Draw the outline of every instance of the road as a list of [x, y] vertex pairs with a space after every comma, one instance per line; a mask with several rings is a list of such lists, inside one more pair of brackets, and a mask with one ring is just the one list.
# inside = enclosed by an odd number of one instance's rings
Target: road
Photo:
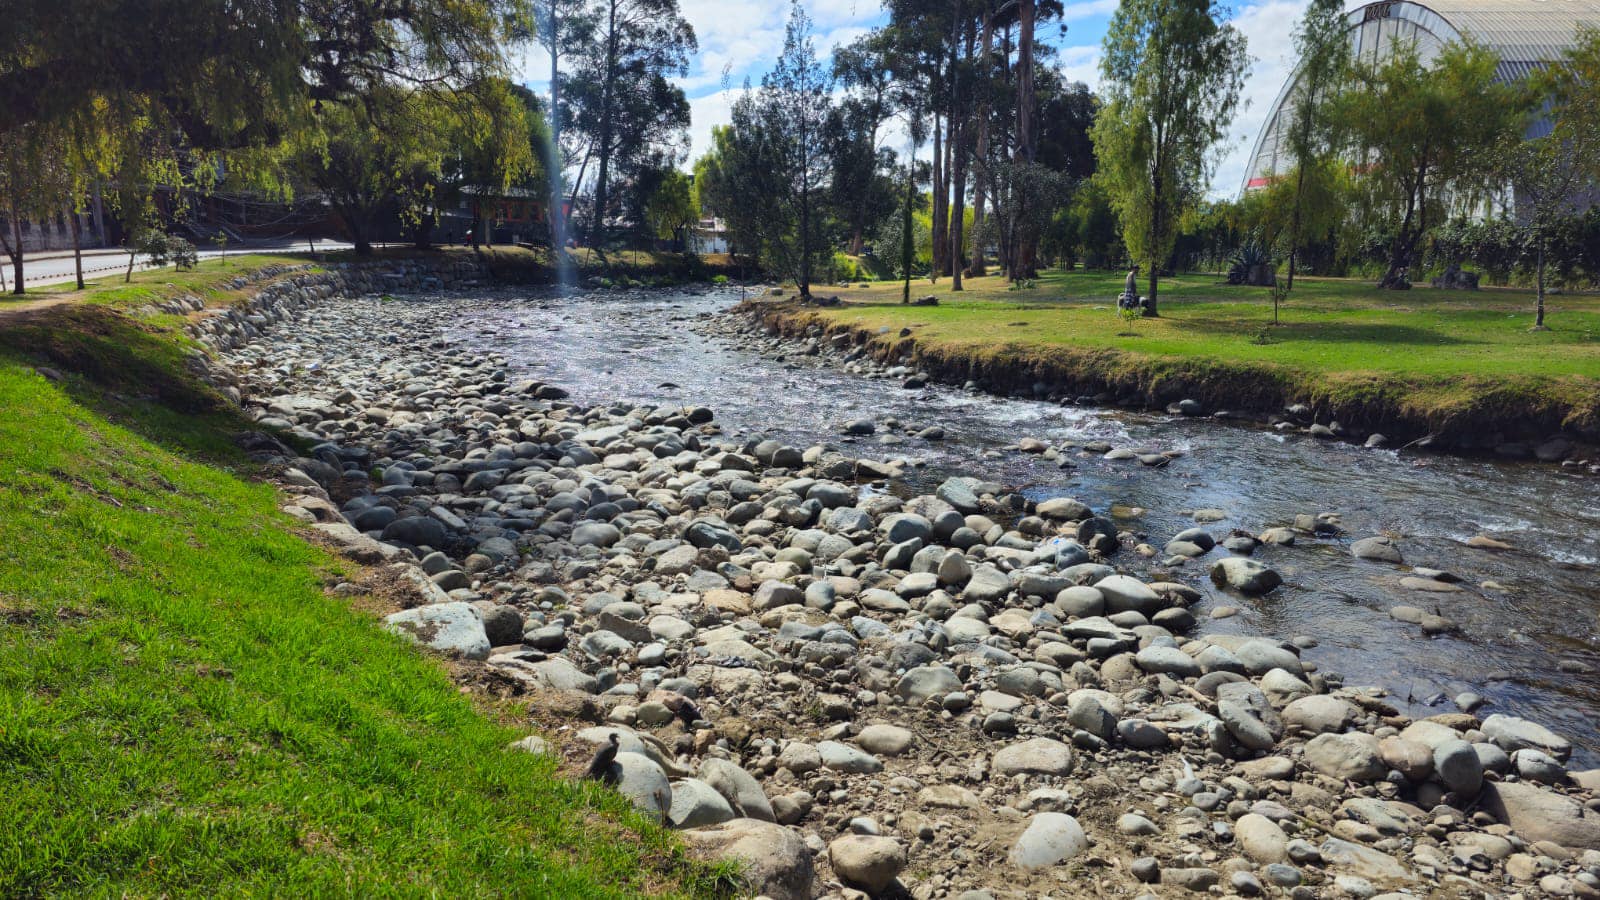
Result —
[[[71, 253], [52, 252], [25, 255], [24, 268], [25, 284], [30, 287], [39, 287], [74, 279], [74, 261]], [[83, 250], [83, 266], [86, 280], [104, 278], [107, 273], [118, 273], [127, 271], [128, 253], [120, 248]], [[228, 255], [237, 256], [249, 253], [287, 253], [306, 252], [309, 248], [305, 241], [291, 243], [283, 243], [238, 245], [225, 251]], [[351, 249], [353, 245], [347, 242], [319, 239], [314, 246], [319, 252]], [[4, 260], [4, 274], [7, 289], [11, 288], [12, 269], [8, 260]], [[215, 250], [199, 250], [201, 260], [217, 258], [221, 253]], [[141, 260], [134, 268], [136, 272], [154, 268]]]

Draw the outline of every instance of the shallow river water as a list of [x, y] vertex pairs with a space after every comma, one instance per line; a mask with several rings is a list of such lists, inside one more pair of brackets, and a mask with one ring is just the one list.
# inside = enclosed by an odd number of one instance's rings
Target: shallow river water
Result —
[[[1255, 556], [1283, 573], [1286, 584], [1265, 598], [1247, 599], [1218, 592], [1202, 575], [1219, 549], [1174, 574], [1208, 594], [1195, 610], [1202, 631], [1314, 637], [1320, 643], [1304, 655], [1355, 684], [1382, 684], [1411, 715], [1455, 710], [1447, 698], [1469, 690], [1489, 699], [1486, 709], [1525, 716], [1555, 729], [1579, 744], [1578, 763], [1600, 765], [1600, 477], [1572, 475], [1552, 466], [1394, 453], [1213, 422], [993, 397], [941, 386], [905, 391], [898, 382], [859, 377], [799, 356], [777, 361], [696, 330], [696, 320], [737, 303], [739, 291], [568, 295], [528, 294], [454, 300], [460, 311], [450, 338], [470, 346], [504, 353], [525, 375], [564, 387], [580, 402], [624, 401], [711, 406], [723, 428], [735, 435], [768, 434], [798, 445], [831, 443], [856, 456], [926, 460], [926, 467], [910, 470], [911, 487], [929, 491], [948, 474], [965, 474], [1018, 486], [1035, 499], [1070, 494], [1098, 510], [1139, 511], [1118, 521], [1160, 547], [1202, 508], [1221, 508], [1228, 518], [1208, 527], [1216, 534], [1290, 524], [1297, 513], [1336, 512], [1349, 534], [1340, 539], [1302, 540], [1293, 547], [1262, 546]], [[1086, 457], [1071, 468], [1001, 448], [1028, 436], [1048, 442], [1102, 440], [1119, 447], [1187, 452], [1164, 469]], [[1399, 586], [1407, 568], [1353, 559], [1349, 541], [1383, 532], [1394, 536], [1408, 564], [1444, 569], [1462, 578], [1461, 593], [1421, 594]], [[892, 417], [916, 426], [940, 425], [948, 438], [880, 446], [877, 436], [848, 440], [839, 431], [846, 419]], [[1459, 623], [1454, 634], [1432, 637], [1387, 615], [1396, 605], [1420, 606]], [[1462, 542], [1478, 533], [1504, 540], [1517, 549], [1507, 552], [1476, 551]], [[1243, 608], [1236, 617], [1213, 621], [1207, 611], [1224, 604]], [[1126, 567], [1139, 558], [1125, 553], [1116, 563]]]

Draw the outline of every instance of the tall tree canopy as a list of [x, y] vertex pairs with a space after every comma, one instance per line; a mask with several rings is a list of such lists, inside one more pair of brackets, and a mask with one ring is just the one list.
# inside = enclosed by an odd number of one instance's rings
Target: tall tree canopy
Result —
[[1144, 315], [1158, 316], [1158, 274], [1171, 252], [1182, 212], [1199, 200], [1215, 167], [1217, 147], [1233, 118], [1247, 63], [1245, 39], [1232, 25], [1220, 23], [1221, 10], [1213, 0], [1123, 0], [1110, 22], [1101, 63], [1105, 96], [1093, 133], [1099, 171], [1123, 225], [1123, 235], [1131, 256], [1148, 264], [1149, 292]]
[[1389, 237], [1388, 262], [1379, 286], [1387, 288], [1409, 288], [1408, 270], [1414, 263], [1418, 244], [1431, 225], [1444, 222], [1446, 201], [1466, 210], [1480, 200], [1493, 185], [1493, 149], [1517, 134], [1530, 101], [1523, 86], [1498, 81], [1496, 55], [1476, 44], [1451, 43], [1429, 64], [1412, 45], [1398, 45], [1384, 60], [1359, 60], [1354, 67], [1355, 84], [1343, 93], [1340, 114], [1351, 128], [1363, 181], [1376, 216]]

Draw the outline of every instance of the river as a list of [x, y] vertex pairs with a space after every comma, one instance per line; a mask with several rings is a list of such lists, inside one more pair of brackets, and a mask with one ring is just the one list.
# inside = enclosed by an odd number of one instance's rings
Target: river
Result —
[[[1456, 709], [1448, 699], [1470, 690], [1489, 700], [1481, 714], [1498, 711], [1530, 718], [1562, 733], [1578, 745], [1575, 764], [1600, 765], [1600, 479], [1545, 465], [1405, 454], [1201, 420], [1001, 398], [940, 386], [905, 391], [897, 381], [860, 377], [800, 356], [777, 360], [696, 328], [698, 319], [730, 308], [741, 295], [736, 290], [558, 294], [523, 293], [447, 300], [460, 308], [450, 339], [503, 354], [524, 374], [568, 389], [576, 401], [708, 405], [731, 435], [771, 434], [801, 446], [830, 442], [857, 456], [925, 460], [909, 474], [907, 489], [928, 491], [950, 473], [1015, 484], [1035, 499], [1066, 495], [1119, 515], [1119, 524], [1158, 546], [1194, 523], [1193, 509], [1220, 508], [1227, 518], [1207, 527], [1219, 537], [1236, 528], [1255, 534], [1305, 513], [1332, 512], [1341, 516], [1346, 536], [1259, 548], [1254, 555], [1283, 574], [1286, 584], [1264, 598], [1247, 599], [1214, 590], [1203, 574], [1221, 547], [1175, 574], [1208, 594], [1194, 609], [1203, 631], [1315, 637], [1304, 657], [1356, 684], [1380, 684], [1393, 691], [1393, 703], [1418, 717]], [[1098, 441], [1150, 451], [1183, 450], [1183, 456], [1164, 468], [1078, 457], [1074, 468], [1002, 448], [1027, 436], [1050, 443]], [[1460, 593], [1422, 594], [1399, 586], [1408, 568], [1357, 560], [1348, 550], [1351, 540], [1377, 534], [1393, 535], [1408, 564], [1443, 569], [1463, 580]], [[1437, 611], [1460, 626], [1454, 633], [1431, 637], [1387, 614], [1397, 604]], [[918, 427], [943, 426], [947, 439], [881, 445], [884, 419]], [[861, 416], [881, 423], [876, 436], [846, 439], [839, 426]], [[1511, 543], [1513, 551], [1477, 551], [1463, 542], [1479, 533]], [[1241, 607], [1238, 616], [1212, 620], [1207, 611], [1221, 605]], [[1144, 561], [1126, 552], [1115, 563], [1138, 568]]]

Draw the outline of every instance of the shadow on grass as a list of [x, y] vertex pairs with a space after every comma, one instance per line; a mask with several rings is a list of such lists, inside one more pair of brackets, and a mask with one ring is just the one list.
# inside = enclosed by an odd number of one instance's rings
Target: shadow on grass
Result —
[[1262, 319], [1238, 319], [1226, 320], [1208, 317], [1183, 320], [1183, 328], [1215, 337], [1242, 337], [1255, 330], [1264, 329], [1272, 342], [1342, 343], [1370, 345], [1374, 347], [1395, 346], [1427, 346], [1480, 344], [1485, 342], [1465, 339], [1431, 329], [1399, 324], [1338, 323], [1320, 322], [1286, 322], [1276, 327]]
[[20, 322], [0, 328], [0, 352], [23, 362], [55, 369], [65, 376], [62, 387], [76, 402], [174, 452], [215, 462], [237, 462], [243, 457], [231, 439], [237, 432], [256, 427], [219, 393], [198, 377], [188, 364], [186, 345], [172, 334], [96, 305], [74, 304], [44, 309]]

